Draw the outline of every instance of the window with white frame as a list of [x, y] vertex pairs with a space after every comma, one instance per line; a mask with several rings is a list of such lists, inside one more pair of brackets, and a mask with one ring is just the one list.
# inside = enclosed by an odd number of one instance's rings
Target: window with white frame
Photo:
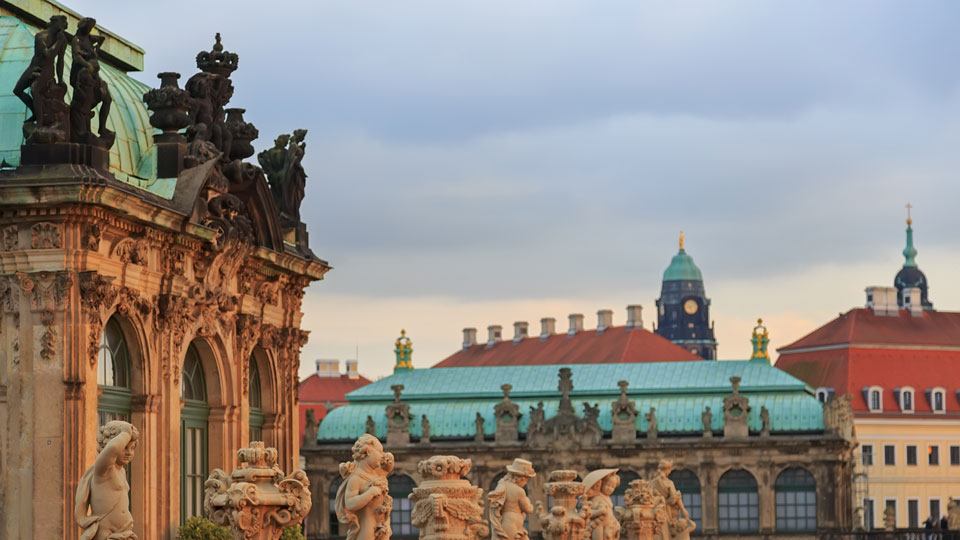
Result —
[[929, 390], [931, 410], [935, 413], [945, 413], [945, 389], [941, 387], [937, 387]]
[[884, 445], [884, 465], [891, 466], [896, 465], [896, 458], [895, 445]]
[[882, 387], [876, 386], [872, 386], [867, 389], [867, 404], [870, 412], [882, 412], [883, 408], [883, 391]]
[[864, 444], [861, 451], [862, 465], [867, 466], [872, 466], [874, 463], [874, 448], [872, 444]]
[[915, 390], [911, 387], [904, 387], [899, 390], [899, 398], [900, 402], [899, 404], [902, 412], [906, 412], [910, 413], [914, 412], [914, 397]]

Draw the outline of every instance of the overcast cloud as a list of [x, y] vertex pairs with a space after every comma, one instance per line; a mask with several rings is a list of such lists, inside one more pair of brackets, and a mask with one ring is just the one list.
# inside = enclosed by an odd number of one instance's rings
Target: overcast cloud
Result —
[[336, 268], [306, 296], [304, 327], [312, 332], [301, 372], [307, 375], [316, 357], [350, 359], [359, 346], [362, 372], [382, 376], [392, 367], [392, 339], [405, 327], [414, 339], [416, 366], [427, 367], [458, 349], [463, 326], [503, 325], [550, 316], [564, 321], [567, 313], [615, 309], [615, 323], [623, 324], [625, 304], [642, 303], [648, 329], [663, 270], [676, 250], [677, 233], [685, 230], [688, 250], [703, 271], [724, 359], [749, 355], [749, 332], [757, 316], [766, 317], [775, 347], [788, 343], [862, 301], [865, 285], [889, 285], [902, 262], [904, 205], [913, 202], [919, 263], [931, 282], [931, 298], [940, 310], [960, 307], [960, 289], [954, 277], [960, 258], [956, 245], [960, 124], [958, 4], [954, 2], [830, 1], [648, 2], [549, 1], [417, 2], [217, 2], [74, 0], [68, 5], [148, 50], [143, 81], [154, 86], [159, 71], [195, 72], [194, 57], [220, 31], [226, 48], [241, 55], [232, 105], [247, 108], [246, 118], [260, 128], [259, 150], [269, 146], [276, 134], [307, 127], [307, 197], [303, 205], [313, 250]]

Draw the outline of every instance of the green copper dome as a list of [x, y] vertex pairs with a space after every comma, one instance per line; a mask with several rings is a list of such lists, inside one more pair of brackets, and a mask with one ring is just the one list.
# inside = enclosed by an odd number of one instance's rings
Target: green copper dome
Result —
[[[116, 142], [110, 150], [110, 170], [118, 180], [168, 199], [173, 196], [176, 179], [158, 179], [156, 169], [156, 149], [153, 139], [153, 129], [149, 122], [149, 113], [141, 97], [150, 88], [107, 63], [101, 61], [101, 76], [107, 82], [113, 103], [106, 127], [116, 133]], [[26, 106], [11, 92], [19, 77], [29, 64], [33, 53], [35, 28], [14, 17], [4, 16], [0, 18], [0, 167], [17, 167], [20, 163], [20, 147], [23, 142], [21, 127], [28, 114]], [[70, 72], [71, 54], [68, 49], [65, 59], [65, 74]], [[72, 88], [68, 87], [67, 102], [71, 99]]]
[[691, 256], [688, 255], [682, 247], [677, 254], [672, 259], [670, 264], [663, 274], [663, 281], [679, 281], [684, 280], [701, 281], [703, 280], [701, 272], [694, 262]]

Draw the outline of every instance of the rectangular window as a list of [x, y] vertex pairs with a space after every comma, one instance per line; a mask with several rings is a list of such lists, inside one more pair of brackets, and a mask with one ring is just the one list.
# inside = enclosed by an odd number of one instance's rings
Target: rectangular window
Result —
[[906, 465], [917, 465], [917, 447], [914, 445], [906, 445]]
[[935, 466], [939, 465], [939, 445], [930, 445], [928, 448], [928, 465]]
[[950, 465], [960, 465], [960, 446], [953, 445], [955, 446], [950, 446]]
[[884, 465], [891, 465], [891, 466], [896, 464], [895, 453], [895, 445], [884, 445]]
[[919, 519], [919, 501], [914, 499], [907, 501], [908, 505], [908, 527], [914, 529], [919, 528], [920, 524]]
[[880, 398], [880, 392], [875, 390], [870, 392], [870, 406], [871, 410], [877, 411], [881, 409]]
[[885, 510], [889, 508], [893, 508], [894, 522], [894, 526], [896, 526], [897, 518], [897, 511], [896, 513], [897, 508], [896, 499], [887, 499], [885, 502]]
[[[872, 466], [874, 462], [873, 455], [873, 445], [866, 445], [862, 445], [862, 465], [867, 466]], [[960, 452], [958, 452], [958, 457], [960, 457]], [[960, 447], [957, 447], [959, 451]]]
[[902, 394], [903, 410], [906, 411], [913, 411], [912, 398], [912, 392], [905, 392]]
[[939, 392], [934, 392], [934, 411], [943, 411], [944, 407], [943, 406], [943, 393]]
[[929, 502], [930, 514], [933, 518], [938, 520], [940, 517], [940, 499], [931, 499]]
[[863, 522], [865, 530], [873, 530], [875, 526], [874, 515], [874, 501], [871, 499], [864, 499], [863, 504]]

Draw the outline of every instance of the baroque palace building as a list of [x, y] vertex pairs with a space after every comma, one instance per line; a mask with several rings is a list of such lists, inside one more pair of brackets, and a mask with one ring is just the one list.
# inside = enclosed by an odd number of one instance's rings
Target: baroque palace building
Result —
[[860, 444], [856, 478], [856, 504], [862, 524], [869, 529], [884, 527], [884, 510], [893, 508], [896, 527], [921, 527], [929, 515], [938, 518], [946, 513], [950, 500], [960, 498], [960, 313], [935, 310], [928, 294], [929, 283], [916, 262], [912, 223], [908, 217], [903, 265], [895, 277], [893, 287], [867, 287], [865, 307], [849, 310], [808, 335], [778, 350], [777, 366], [815, 387], [819, 400], [828, 401], [844, 394], [851, 397], [857, 439]]
[[[850, 530], [853, 522], [853, 478], [855, 446], [849, 401], [841, 399], [822, 404], [805, 383], [769, 365], [767, 329], [758, 324], [752, 338], [755, 353], [749, 361], [705, 361], [685, 348], [643, 328], [640, 306], [630, 305], [625, 326], [613, 326], [610, 310], [599, 310], [596, 329], [584, 329], [582, 314], [571, 314], [569, 330], [558, 334], [554, 318], [542, 318], [540, 335], [531, 335], [527, 322], [515, 322], [513, 339], [503, 339], [501, 326], [490, 326], [487, 342], [478, 342], [475, 328], [465, 328], [463, 348], [430, 369], [414, 369], [411, 363], [412, 345], [406, 335], [397, 340], [395, 374], [346, 394], [347, 404], [329, 411], [318, 427], [316, 442], [306, 441], [302, 449], [315, 503], [305, 523], [308, 538], [343, 537], [332, 504], [341, 481], [337, 464], [349, 461], [352, 442], [364, 432], [377, 436], [396, 457], [396, 465], [388, 479], [393, 502], [391, 521], [394, 538], [415, 538], [408, 496], [421, 479], [416, 464], [434, 454], [455, 455], [473, 460], [469, 480], [489, 492], [515, 457], [532, 461], [538, 473], [526, 487], [532, 500], [548, 503], [542, 487], [551, 470], [574, 469], [582, 479], [590, 470], [617, 467], [622, 480], [613, 500], [622, 506], [624, 491], [631, 480], [652, 477], [661, 458], [675, 462], [672, 476], [701, 536], [818, 538], [831, 531]], [[540, 532], [539, 521], [533, 516], [527, 522], [533, 536]]]
[[310, 251], [299, 211], [306, 176], [302, 167], [304, 130], [279, 137], [275, 146], [259, 155], [262, 168], [243, 161], [252, 156], [257, 129], [242, 119], [243, 109], [224, 109], [234, 91], [229, 76], [238, 66], [238, 55], [224, 50], [219, 34], [196, 41], [198, 48], [216, 44], [196, 57], [196, 69], [181, 89], [177, 73], [161, 73], [160, 89], [152, 89], [127, 75], [142, 68], [143, 50], [100, 27], [52, 0], [0, 0], [0, 247], [0, 538], [78, 538], [73, 502], [79, 478], [97, 455], [97, 426], [111, 419], [126, 419], [140, 431], [139, 446], [128, 472], [135, 532], [140, 538], [173, 539], [182, 520], [202, 512], [203, 484], [212, 468], [235, 469], [238, 449], [257, 439], [278, 450], [283, 469], [297, 467], [299, 451], [297, 393], [300, 350], [308, 336], [300, 327], [304, 288], [330, 269]]

